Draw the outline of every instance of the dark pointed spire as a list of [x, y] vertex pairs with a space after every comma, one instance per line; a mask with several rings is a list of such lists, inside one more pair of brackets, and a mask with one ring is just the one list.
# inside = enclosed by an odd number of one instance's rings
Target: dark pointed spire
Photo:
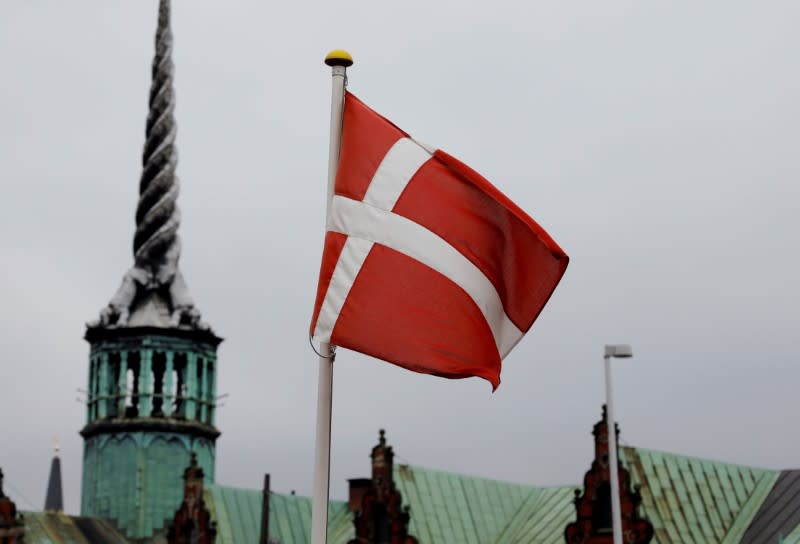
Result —
[[57, 439], [54, 445], [54, 456], [52, 460], [48, 482], [44, 510], [48, 512], [60, 513], [63, 512], [63, 499], [60, 454], [60, 447]]
[[152, 326], [168, 328], [176, 327], [207, 330], [208, 326], [202, 322], [200, 313], [195, 306], [178, 266], [180, 251], [180, 240], [177, 233], [180, 222], [180, 213], [177, 204], [179, 184], [176, 174], [177, 154], [175, 143], [177, 129], [174, 116], [175, 96], [173, 84], [174, 70], [172, 59], [172, 34], [170, 22], [170, 0], [160, 0], [149, 100], [149, 112], [146, 124], [146, 138], [142, 158], [143, 168], [139, 185], [139, 197], [135, 216], [136, 226], [133, 243], [134, 265], [125, 275], [121, 286], [106, 308], [101, 310], [100, 319], [88, 327], [119, 327]]

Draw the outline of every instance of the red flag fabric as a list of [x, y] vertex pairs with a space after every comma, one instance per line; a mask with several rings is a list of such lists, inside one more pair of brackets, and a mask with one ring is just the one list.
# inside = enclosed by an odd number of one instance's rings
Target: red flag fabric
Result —
[[502, 360], [530, 328], [566, 271], [568, 256], [536, 222], [479, 174], [444, 152], [420, 144], [351, 94], [346, 92], [339, 163], [328, 223], [311, 331], [313, 339], [357, 351], [418, 372], [450, 378], [478, 376], [498, 387]]

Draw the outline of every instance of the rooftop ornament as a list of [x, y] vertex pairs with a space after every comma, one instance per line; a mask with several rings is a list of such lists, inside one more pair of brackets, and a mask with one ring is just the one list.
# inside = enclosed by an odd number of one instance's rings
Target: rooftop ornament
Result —
[[90, 328], [97, 327], [114, 328], [118, 327], [149, 326], [210, 330], [207, 324], [203, 323], [178, 265], [181, 246], [177, 231], [180, 224], [180, 213], [176, 203], [179, 192], [179, 182], [176, 176], [177, 154], [175, 142], [177, 128], [174, 117], [175, 97], [173, 85], [174, 67], [171, 56], [173, 39], [170, 24], [170, 0], [160, 0], [156, 47], [152, 68], [152, 80], [149, 99], [149, 113], [146, 125], [146, 140], [142, 157], [143, 169], [139, 186], [139, 197], [136, 213], [136, 227], [133, 244], [134, 264], [124, 275], [121, 286], [101, 312], [98, 320], [89, 324]]

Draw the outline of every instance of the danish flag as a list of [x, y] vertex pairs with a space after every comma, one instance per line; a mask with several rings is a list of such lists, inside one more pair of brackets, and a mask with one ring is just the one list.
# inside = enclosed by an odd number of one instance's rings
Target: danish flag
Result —
[[496, 388], [500, 382], [501, 361], [528, 331], [548, 300], [567, 268], [568, 256], [536, 222], [479, 174], [444, 152], [420, 144], [351, 94], [346, 92], [339, 162], [332, 200], [329, 204], [328, 221], [311, 331], [314, 340], [348, 348], [418, 372], [449, 378], [482, 377]]

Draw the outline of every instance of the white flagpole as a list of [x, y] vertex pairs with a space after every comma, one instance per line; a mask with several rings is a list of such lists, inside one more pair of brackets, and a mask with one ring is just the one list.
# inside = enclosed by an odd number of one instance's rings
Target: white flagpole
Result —
[[[312, 511], [311, 544], [327, 544], [327, 532], [330, 465], [331, 419], [333, 372], [333, 351], [330, 343], [320, 343], [317, 416]], [[329, 216], [338, 162], [341, 135], [346, 68], [354, 63], [350, 54], [342, 50], [334, 50], [326, 56], [325, 63], [332, 68], [332, 87], [328, 179], [326, 210], [326, 223]]]

